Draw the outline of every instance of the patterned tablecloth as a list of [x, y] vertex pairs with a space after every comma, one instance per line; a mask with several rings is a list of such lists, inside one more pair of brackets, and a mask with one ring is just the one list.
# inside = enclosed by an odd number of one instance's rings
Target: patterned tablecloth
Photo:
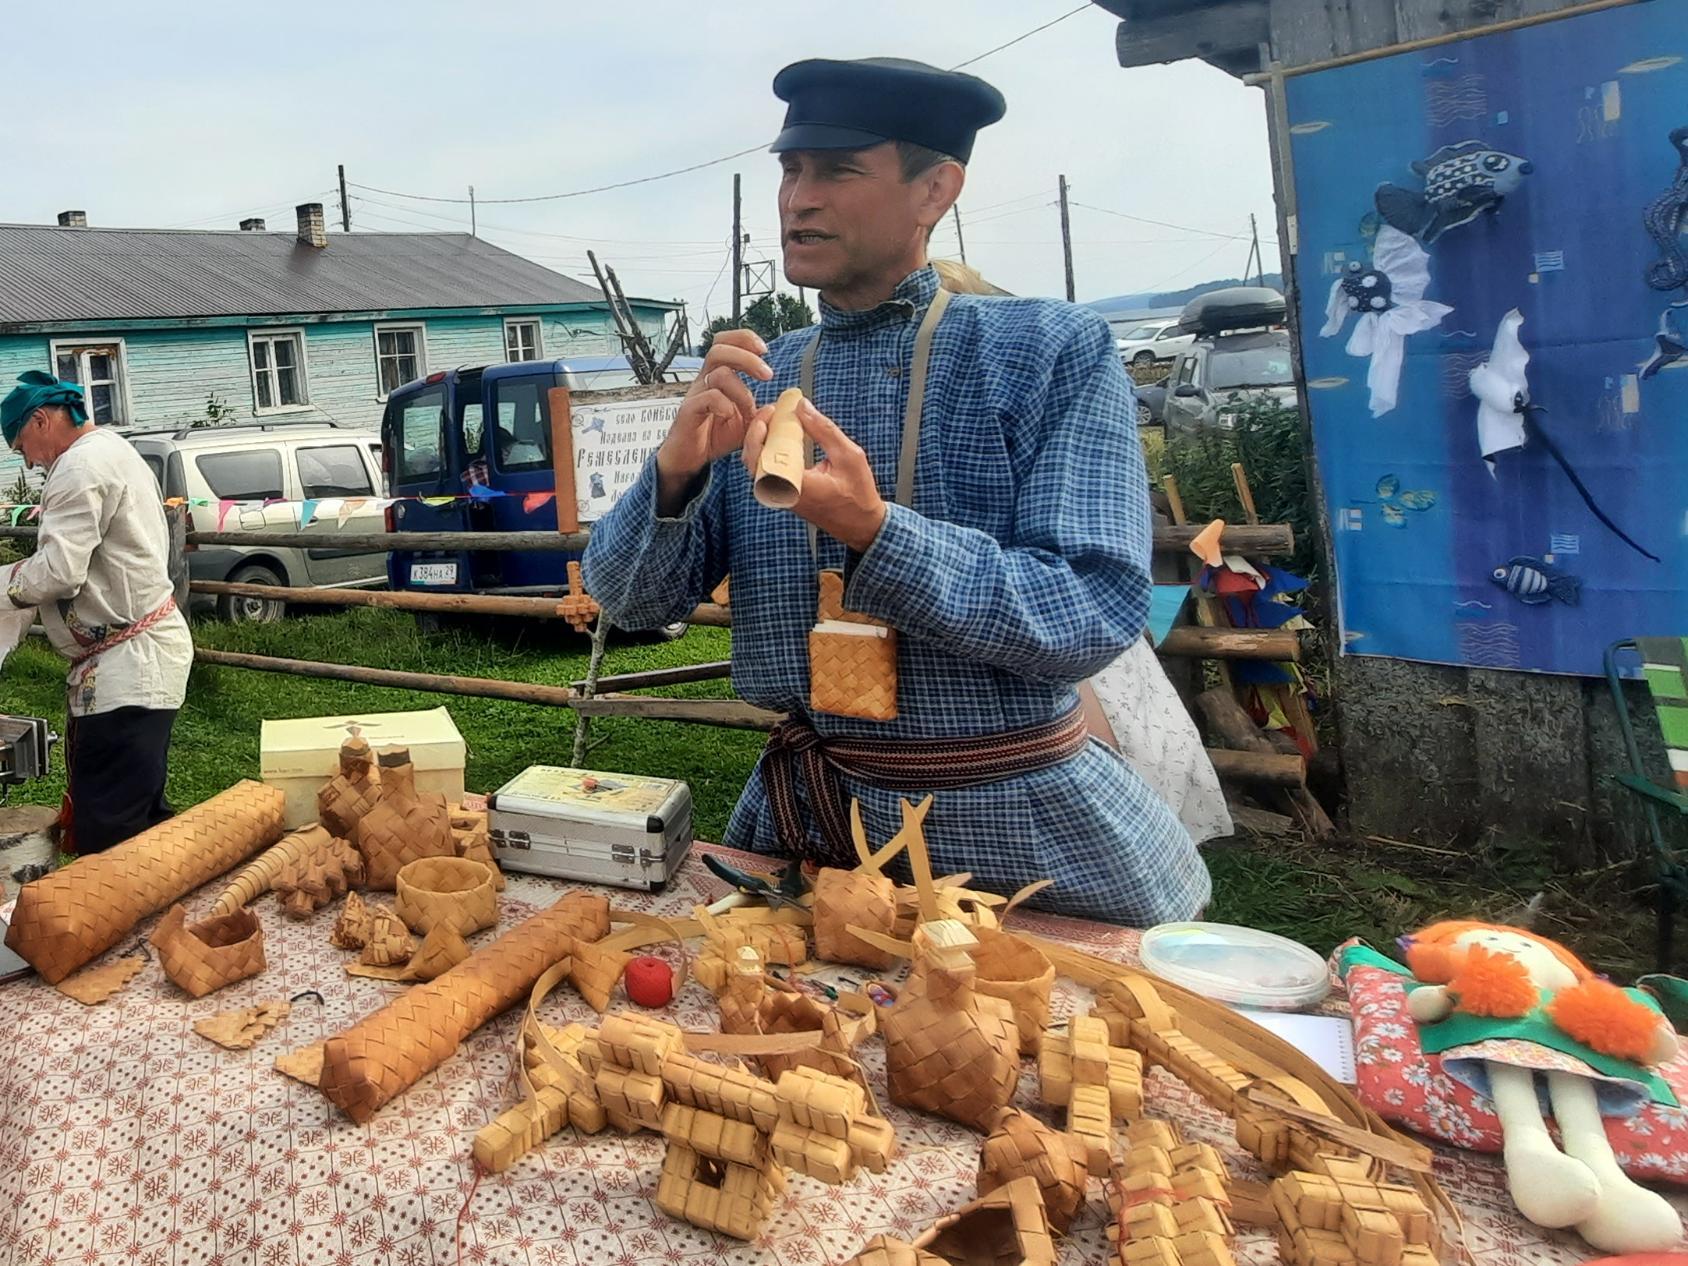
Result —
[[[795, 1176], [758, 1241], [745, 1245], [669, 1219], [652, 1202], [663, 1149], [657, 1135], [561, 1135], [502, 1175], [477, 1177], [470, 1153], [472, 1134], [513, 1100], [511, 1073], [516, 1016], [508, 1013], [469, 1039], [456, 1056], [360, 1127], [337, 1113], [321, 1094], [272, 1070], [276, 1054], [331, 1036], [395, 995], [403, 986], [345, 976], [346, 955], [328, 944], [332, 910], [303, 923], [285, 920], [270, 897], [260, 903], [269, 966], [261, 975], [196, 1002], [175, 989], [153, 964], [110, 1001], [88, 1009], [33, 978], [0, 986], [0, 1018], [7, 1055], [0, 1070], [0, 1252], [10, 1264], [427, 1266], [437, 1263], [533, 1263], [537, 1266], [630, 1266], [721, 1262], [821, 1266], [844, 1260], [877, 1232], [909, 1236], [973, 1195], [979, 1136], [957, 1126], [891, 1107], [901, 1152], [889, 1171], [837, 1188]], [[1593, 1256], [1574, 1236], [1544, 1234], [1512, 1214], [1499, 1164], [1492, 1158], [1438, 1148], [1437, 1175], [1464, 1209], [1469, 1246], [1479, 1266], [1569, 1266]], [[191, 1031], [195, 1018], [316, 989], [324, 1002], [298, 1001], [288, 1022], [248, 1051], [226, 1051]], [[1162, 1071], [1148, 1085], [1149, 1112], [1179, 1121], [1191, 1136], [1221, 1144], [1239, 1175], [1259, 1177], [1257, 1166], [1229, 1141], [1229, 1124]], [[611, 894], [622, 907], [678, 916], [724, 890], [694, 859], [664, 895]], [[1134, 932], [1033, 915], [1022, 922], [1033, 930], [1127, 962], [1136, 954]], [[1106, 1259], [1100, 1200], [1096, 1199], [1063, 1244], [1062, 1263], [1101, 1266]], [[498, 932], [551, 902], [565, 885], [512, 875]], [[714, 1029], [718, 1016], [711, 996], [693, 983], [677, 999], [670, 1018], [692, 1029]], [[591, 1009], [565, 985], [545, 1005], [548, 1021], [593, 1020]], [[1239, 1254], [1246, 1263], [1272, 1263], [1278, 1256], [1268, 1236], [1248, 1235]], [[214, 883], [188, 899], [190, 917], [204, 915], [220, 887]], [[1035, 1081], [1028, 1063], [1019, 1102], [1035, 1104]], [[864, 1052], [871, 1075], [883, 1076], [877, 1041]], [[1079, 999], [1061, 986], [1055, 1012], [1065, 1016]]]

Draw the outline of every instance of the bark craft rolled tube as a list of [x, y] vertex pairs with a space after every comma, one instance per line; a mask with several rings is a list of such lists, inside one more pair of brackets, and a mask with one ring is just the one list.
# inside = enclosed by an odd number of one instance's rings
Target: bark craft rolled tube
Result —
[[460, 1043], [486, 1022], [527, 995], [538, 977], [560, 960], [573, 954], [578, 943], [599, 941], [609, 931], [609, 903], [602, 895], [575, 891], [568, 894], [430, 982], [412, 987], [391, 1003], [325, 1043], [320, 1090], [359, 1124], [453, 1054]]
[[55, 984], [121, 940], [136, 924], [277, 841], [282, 836], [285, 797], [279, 788], [245, 780], [200, 804], [104, 852], [85, 857], [21, 888], [5, 943], [27, 960], [47, 982]]
[[791, 509], [799, 498], [804, 468], [804, 434], [796, 412], [804, 396], [799, 388], [790, 388], [781, 393], [774, 405], [764, 446], [758, 459], [752, 492], [759, 503], [770, 508]]

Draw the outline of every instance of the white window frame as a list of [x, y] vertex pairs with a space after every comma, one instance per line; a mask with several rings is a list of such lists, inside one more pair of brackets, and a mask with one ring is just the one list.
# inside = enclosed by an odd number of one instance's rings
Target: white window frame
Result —
[[389, 394], [383, 389], [381, 375], [381, 362], [380, 337], [382, 333], [407, 331], [415, 333], [417, 340], [418, 380], [428, 375], [426, 325], [422, 322], [382, 322], [372, 325], [372, 346], [374, 354], [376, 389], [376, 400], [385, 402]]
[[[130, 391], [130, 378], [126, 340], [120, 337], [105, 337], [94, 335], [85, 337], [66, 337], [50, 339], [49, 355], [52, 371], [56, 375], [61, 348], [81, 347], [95, 344], [116, 346], [118, 353], [118, 376], [117, 385], [120, 389], [122, 404], [122, 420], [111, 424], [120, 427], [132, 425], [135, 420]], [[88, 394], [86, 382], [82, 384], [86, 400]]]
[[[311, 411], [305, 330], [301, 327], [260, 327], [247, 329], [249, 367], [254, 416]], [[287, 405], [277, 404], [267, 407], [259, 406], [258, 371], [253, 345], [258, 339], [273, 340], [282, 337], [294, 337], [298, 353], [296, 365], [299, 386], [303, 399], [300, 403]], [[279, 400], [279, 375], [275, 368], [272, 350], [270, 367], [266, 372], [271, 375], [275, 388], [271, 398]]]
[[504, 319], [504, 339], [506, 363], [530, 363], [509, 361], [511, 327], [519, 325], [531, 325], [534, 330], [534, 354], [531, 361], [544, 360], [542, 319], [537, 316], [517, 316]]

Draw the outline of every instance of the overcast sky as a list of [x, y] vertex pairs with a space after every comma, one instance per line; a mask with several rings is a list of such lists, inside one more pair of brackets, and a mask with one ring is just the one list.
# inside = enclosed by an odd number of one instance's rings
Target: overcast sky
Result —
[[[775, 258], [777, 163], [763, 152], [655, 183], [558, 201], [499, 206], [490, 201], [588, 188], [700, 163], [771, 140], [783, 113], [768, 84], [781, 65], [806, 57], [905, 56], [951, 67], [1074, 8], [1077, 0], [852, 0], [518, 4], [497, 0], [367, 0], [261, 6], [173, 1], [155, 5], [82, 0], [69, 27], [8, 56], [6, 133], [13, 164], [0, 196], [0, 220], [49, 223], [60, 209], [85, 208], [91, 225], [229, 228], [252, 213], [288, 229], [296, 202], [321, 199], [337, 231], [336, 163], [357, 186], [459, 199], [476, 186], [481, 236], [570, 275], [588, 274], [587, 247], [615, 266], [628, 293], [686, 300], [694, 317], [728, 310], [732, 173], [743, 174], [744, 221], [762, 258]], [[968, 68], [1005, 92], [1009, 114], [979, 137], [960, 206], [969, 263], [1017, 294], [1063, 293], [1056, 176], [1069, 177], [1078, 299], [1174, 288], [1242, 271], [1250, 212], [1259, 216], [1263, 239], [1275, 237], [1262, 94], [1199, 62], [1121, 71], [1112, 52], [1116, 19], [1093, 6]], [[353, 230], [468, 229], [468, 207], [352, 189]], [[955, 255], [954, 230], [937, 235], [934, 253]]]

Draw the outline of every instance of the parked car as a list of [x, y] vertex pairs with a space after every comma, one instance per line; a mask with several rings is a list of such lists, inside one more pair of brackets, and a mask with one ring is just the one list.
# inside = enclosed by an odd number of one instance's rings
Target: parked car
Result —
[[1165, 384], [1136, 385], [1135, 392], [1137, 403], [1137, 421], [1140, 426], [1165, 424], [1164, 412], [1166, 396]]
[[[519, 362], [438, 372], [394, 390], [388, 398], [382, 425], [388, 496], [408, 498], [455, 496], [477, 483], [507, 496], [456, 500], [436, 506], [405, 499], [390, 510], [388, 528], [401, 536], [408, 532], [523, 531], [556, 530], [555, 502], [527, 510], [526, 496], [555, 491], [551, 446], [550, 388], [599, 391], [636, 385], [637, 379], [624, 356]], [[395, 551], [389, 557], [389, 581], [395, 590], [553, 595], [567, 590], [567, 563], [580, 555], [563, 551]], [[697, 358], [677, 357], [670, 372], [682, 382], [691, 380], [703, 363]]]
[[[336, 535], [384, 532], [384, 518], [375, 505], [381, 485], [380, 442], [375, 434], [320, 422], [258, 422], [246, 424], [135, 430], [126, 434], [154, 474], [165, 497], [256, 503], [221, 513], [200, 508], [195, 528], [224, 532], [298, 531], [298, 501], [367, 497], [370, 503], [339, 520], [339, 515], [314, 520], [303, 531], [324, 538], [321, 548], [295, 549], [261, 544], [202, 546], [188, 552], [190, 579], [290, 587], [380, 587], [386, 584], [386, 553], [341, 549], [334, 544]], [[267, 622], [281, 618], [286, 606], [281, 600], [225, 596], [213, 600], [218, 613], [227, 619]]]
[[1130, 367], [1146, 368], [1158, 362], [1172, 359], [1180, 349], [1194, 341], [1195, 335], [1181, 328], [1179, 320], [1174, 317], [1146, 321], [1129, 325], [1121, 332], [1121, 324], [1115, 324], [1116, 342], [1122, 361]]
[[1234, 428], [1240, 407], [1249, 400], [1266, 398], [1291, 407], [1296, 406], [1291, 339], [1282, 325], [1286, 315], [1283, 297], [1269, 288], [1233, 287], [1198, 296], [1187, 305], [1179, 324], [1192, 331], [1193, 341], [1180, 351], [1166, 379], [1163, 413], [1169, 441]]

